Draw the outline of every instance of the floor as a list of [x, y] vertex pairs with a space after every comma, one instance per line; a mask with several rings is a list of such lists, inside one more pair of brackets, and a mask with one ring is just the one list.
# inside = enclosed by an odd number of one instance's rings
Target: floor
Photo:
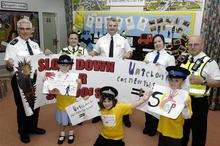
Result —
[[[5, 96], [0, 102], [0, 109], [1, 107], [0, 114], [1, 119], [0, 122], [0, 146], [20, 146], [24, 145], [20, 141], [17, 133], [16, 126], [16, 111], [10, 87], [9, 86], [9, 91], [6, 98]], [[44, 127], [47, 131], [46, 135], [36, 136], [38, 135], [31, 135], [31, 142], [25, 145], [27, 146], [52, 146], [57, 145], [58, 127], [54, 119], [54, 105], [49, 105], [41, 108], [40, 115], [39, 123], [39, 127]], [[135, 110], [132, 116], [132, 128], [125, 128], [125, 134], [126, 132], [125, 140], [126, 146], [157, 146], [157, 142], [158, 138], [157, 136], [153, 137], [154, 138], [142, 134], [142, 131], [144, 123], [144, 115], [142, 112]], [[100, 123], [92, 124], [91, 121], [83, 122], [83, 125], [73, 127], [75, 134], [75, 140], [73, 145], [78, 146], [92, 146], [96, 139], [100, 127]], [[219, 135], [220, 137], [220, 111], [210, 111], [208, 119], [208, 131], [207, 142], [206, 146], [218, 146], [220, 142]], [[66, 141], [62, 146], [69, 145]]]

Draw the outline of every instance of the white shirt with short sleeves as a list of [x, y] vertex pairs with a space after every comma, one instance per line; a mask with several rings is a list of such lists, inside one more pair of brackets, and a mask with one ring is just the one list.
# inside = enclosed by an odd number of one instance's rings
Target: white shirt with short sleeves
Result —
[[[218, 65], [216, 61], [215, 60], [211, 60], [213, 61], [208, 62], [204, 67], [202, 71], [203, 78], [204, 77], [208, 79], [220, 80], [220, 70]], [[193, 57], [194, 62], [196, 62], [196, 60], [201, 58], [205, 56], [207, 56], [204, 52], [200, 52], [199, 54]]]
[[[128, 40], [123, 37], [119, 34], [115, 34], [113, 37], [114, 46], [113, 47], [113, 58], [118, 58], [122, 59], [124, 54], [130, 51], [132, 52], [133, 51], [128, 42]], [[105, 34], [107, 35], [100, 37], [102, 38], [99, 38], [94, 48], [94, 51], [98, 53], [99, 54], [101, 54], [98, 56], [109, 57], [110, 44], [111, 40], [111, 35], [109, 34]]]
[[[166, 67], [169, 66], [174, 66], [175, 64], [175, 60], [174, 56], [171, 55], [167, 53], [168, 52], [164, 49], [163, 49], [159, 51], [160, 55], [158, 61], [157, 59], [157, 64], [158, 64], [162, 65]], [[157, 50], [153, 50], [155, 51], [148, 53], [145, 57], [144, 61], [150, 62], [153, 63], [154, 59], [157, 54]]]
[[[15, 67], [17, 66], [18, 61], [23, 61], [24, 57], [25, 57], [30, 55], [28, 50], [26, 41], [19, 36], [18, 36], [9, 43], [6, 48], [6, 51], [4, 60], [6, 60], [13, 59]], [[28, 42], [32, 50], [34, 55], [38, 55], [39, 54], [43, 52], [40, 49], [39, 45], [35, 42], [29, 39], [28, 38]]]

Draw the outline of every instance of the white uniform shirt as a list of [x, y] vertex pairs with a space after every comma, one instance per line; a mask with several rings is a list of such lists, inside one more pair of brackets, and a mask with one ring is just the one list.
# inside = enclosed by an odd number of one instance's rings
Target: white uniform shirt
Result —
[[[132, 48], [130, 46], [128, 42], [124, 37], [120, 36], [120, 34], [115, 34], [113, 37], [114, 46], [113, 47], [113, 58], [118, 58], [122, 59], [124, 54], [130, 51], [132, 52]], [[110, 44], [111, 40], [111, 36], [110, 34], [106, 34], [106, 35], [98, 39], [98, 40], [94, 48], [94, 51], [98, 53], [101, 56], [105, 57], [109, 57]]]
[[[220, 72], [219, 67], [216, 61], [215, 60], [211, 60], [213, 61], [207, 63], [204, 67], [202, 71], [202, 75], [206, 78], [209, 79], [220, 80]], [[200, 52], [199, 54], [193, 57], [194, 62], [196, 62], [196, 60], [205, 56], [207, 56], [204, 52]]]
[[[17, 66], [18, 61], [23, 61], [24, 57], [25, 57], [30, 55], [28, 50], [26, 41], [24, 40], [19, 36], [18, 36], [9, 43], [6, 48], [6, 51], [4, 60], [6, 60], [13, 59], [15, 67], [16, 66]], [[29, 44], [32, 50], [34, 55], [36, 55], [42, 53], [42, 52], [39, 47], [39, 45], [35, 42], [29, 39], [28, 40]]]
[[[171, 55], [166, 52], [167, 51], [163, 49], [159, 51], [160, 55], [158, 61], [157, 59], [157, 63], [166, 67], [169, 66], [174, 66], [175, 64], [175, 60], [174, 56]], [[148, 53], [145, 57], [144, 61], [153, 63], [154, 59], [157, 54], [157, 50], [153, 50], [155, 51]]]

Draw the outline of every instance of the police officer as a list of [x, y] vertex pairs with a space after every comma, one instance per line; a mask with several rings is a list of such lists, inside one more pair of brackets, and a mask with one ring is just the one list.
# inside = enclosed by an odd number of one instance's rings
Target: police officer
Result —
[[[145, 56], [144, 62], [149, 63], [149, 62], [154, 63], [158, 65], [161, 65], [165, 67], [170, 66], [174, 66], [175, 64], [175, 59], [172, 55], [168, 54], [166, 50], [164, 49], [166, 48], [165, 44], [165, 40], [163, 35], [159, 34], [158, 34], [154, 36], [153, 39], [154, 48], [155, 50], [149, 53]], [[143, 130], [143, 134], [146, 134], [150, 136], [154, 136], [156, 134], [157, 130], [158, 123], [158, 119], [151, 115], [147, 113], [145, 113], [146, 122], [145, 123], [145, 127]]]
[[[107, 28], [108, 33], [100, 38], [98, 40], [95, 46], [93, 51], [90, 52], [90, 55], [93, 56], [97, 56], [110, 57], [122, 59], [128, 59], [132, 57], [132, 49], [129, 44], [127, 40], [119, 34], [118, 33], [118, 23], [116, 19], [112, 18], [108, 19]], [[126, 127], [131, 127], [131, 123], [129, 119], [129, 115], [125, 115], [124, 117], [123, 115], [123, 121]], [[96, 121], [95, 119], [95, 121], [93, 120], [95, 123]]]
[[186, 120], [185, 122], [184, 129], [183, 146], [187, 146], [189, 138], [190, 130], [191, 128], [192, 130], [192, 146], [205, 146], [207, 130], [207, 124], [208, 106], [209, 108], [208, 101], [210, 87], [220, 87], [220, 71], [217, 63], [209, 57], [202, 51], [204, 46], [203, 43], [203, 38], [200, 36], [191, 36], [189, 38], [188, 51], [190, 56], [186, 64], [182, 64], [182, 68], [183, 67], [191, 71], [191, 76], [189, 77], [190, 83], [190, 88], [189, 90], [191, 98], [192, 104], [192, 108], [193, 114], [190, 120]]
[[108, 33], [100, 38], [98, 40], [92, 52], [91, 53], [92, 56], [96, 56], [111, 57], [123, 59], [128, 59], [132, 57], [132, 49], [129, 44], [127, 40], [119, 34], [118, 33], [118, 23], [116, 19], [112, 18], [108, 19], [107, 28]]
[[68, 47], [66, 47], [62, 49], [61, 49], [60, 53], [63, 54], [67, 54], [71, 56], [89, 56], [88, 51], [84, 48], [79, 45], [79, 35], [75, 32], [70, 32], [68, 36]]
[[[15, 70], [17, 65], [18, 61], [23, 59], [26, 56], [42, 53], [37, 43], [30, 40], [30, 38], [32, 31], [32, 23], [28, 20], [24, 18], [20, 19], [17, 23], [17, 27], [19, 35], [19, 36], [12, 40], [7, 46], [4, 60], [5, 60], [6, 65], [7, 69], [11, 70]], [[37, 127], [38, 121], [39, 112], [39, 108], [34, 110], [33, 112], [34, 112], [32, 116], [26, 116], [25, 113], [20, 94], [19, 88], [17, 82], [16, 76], [16, 72], [15, 71], [11, 81], [12, 91], [13, 89], [15, 103], [17, 107], [17, 116], [18, 132], [20, 136], [20, 140], [24, 143], [26, 143], [30, 142], [30, 137], [28, 136], [32, 133], [37, 134], [45, 134], [46, 130]]]

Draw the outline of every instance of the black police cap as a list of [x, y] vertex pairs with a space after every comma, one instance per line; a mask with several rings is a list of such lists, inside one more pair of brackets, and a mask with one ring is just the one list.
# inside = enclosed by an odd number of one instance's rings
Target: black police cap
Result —
[[169, 66], [167, 67], [166, 68], [167, 72], [168, 70], [168, 77], [173, 78], [181, 78], [185, 79], [190, 73], [190, 71], [186, 69], [179, 66]]
[[104, 96], [117, 97], [118, 93], [118, 91], [113, 87], [109, 86], [105, 86], [101, 88], [100, 91], [101, 95]]
[[57, 63], [60, 64], [73, 64], [73, 61], [70, 56], [66, 55], [61, 55], [58, 60]]

